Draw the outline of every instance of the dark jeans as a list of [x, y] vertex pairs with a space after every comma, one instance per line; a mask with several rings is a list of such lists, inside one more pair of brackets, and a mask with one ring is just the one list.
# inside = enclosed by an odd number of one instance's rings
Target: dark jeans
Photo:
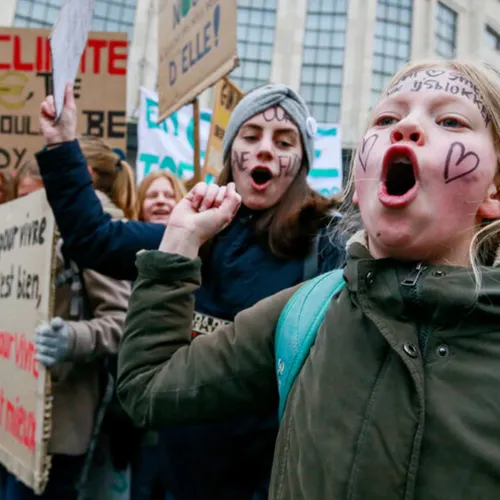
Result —
[[169, 480], [167, 474], [169, 470], [168, 457], [167, 451], [164, 443], [159, 438], [158, 433], [149, 431], [144, 438], [136, 456], [132, 459], [131, 490], [131, 500], [174, 500], [174, 497], [168, 492]]
[[0, 500], [55, 500], [59, 499], [70, 500], [76, 500], [78, 496], [76, 487], [82, 468], [86, 456], [77, 456], [53, 455], [48, 484], [42, 495], [37, 495], [14, 476], [2, 468], [2, 479], [0, 491]]

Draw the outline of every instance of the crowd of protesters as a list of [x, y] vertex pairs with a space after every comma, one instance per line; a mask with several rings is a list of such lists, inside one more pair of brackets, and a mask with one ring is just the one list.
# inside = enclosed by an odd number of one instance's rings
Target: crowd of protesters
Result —
[[[81, 499], [92, 473], [93, 452], [101, 434], [107, 434], [114, 468], [129, 470], [131, 500], [311, 500], [360, 498], [374, 500], [496, 498], [500, 492], [500, 414], [496, 396], [500, 383], [500, 318], [498, 306], [500, 246], [500, 75], [492, 66], [460, 61], [428, 61], [408, 65], [395, 75], [373, 109], [352, 164], [351, 177], [341, 198], [326, 198], [312, 189], [306, 180], [314, 162], [316, 123], [302, 97], [284, 84], [266, 84], [247, 93], [233, 110], [223, 141], [223, 169], [215, 184], [197, 183], [189, 192], [170, 171], [151, 172], [136, 189], [133, 172], [123, 157], [100, 140], [76, 136], [76, 106], [71, 85], [67, 86], [61, 119], [57, 123], [52, 95], [42, 103], [40, 118], [45, 147], [13, 177], [1, 176], [2, 202], [44, 188], [57, 223], [59, 243], [55, 318], [36, 329], [37, 360], [49, 369], [54, 383], [54, 417], [50, 446], [53, 462], [46, 491], [39, 497], [4, 469], [0, 499]], [[298, 298], [304, 282], [319, 284], [340, 268], [344, 276], [337, 293], [326, 299], [314, 342], [284, 403], [277, 380], [286, 367], [278, 357], [276, 336], [291, 301], [304, 316], [311, 303]], [[296, 330], [307, 328], [298, 320]]]

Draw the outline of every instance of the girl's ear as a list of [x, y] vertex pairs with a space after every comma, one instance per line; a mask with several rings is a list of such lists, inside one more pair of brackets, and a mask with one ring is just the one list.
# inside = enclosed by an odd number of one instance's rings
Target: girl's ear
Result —
[[352, 201], [353, 204], [357, 206], [358, 204], [359, 206], [359, 199], [357, 194], [357, 190], [355, 189], [354, 189]]
[[485, 198], [481, 204], [478, 208], [478, 217], [482, 219], [493, 220], [500, 219], [500, 174], [497, 174], [493, 182], [489, 187], [488, 192]]

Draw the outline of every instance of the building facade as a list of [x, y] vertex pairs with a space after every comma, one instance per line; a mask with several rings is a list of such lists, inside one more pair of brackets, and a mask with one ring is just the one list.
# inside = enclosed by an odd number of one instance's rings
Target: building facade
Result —
[[[482, 59], [500, 67], [500, 0], [238, 0], [238, 48], [241, 64], [231, 75], [244, 91], [269, 81], [286, 83], [303, 95], [318, 121], [341, 123], [344, 149], [354, 148], [362, 134], [368, 112], [389, 79], [406, 61], [424, 58], [467, 58]], [[127, 113], [130, 121], [134, 123], [139, 103], [139, 86], [156, 89], [158, 22], [158, 0], [96, 0], [94, 30], [127, 31], [130, 39]], [[0, 25], [51, 27], [56, 19], [62, 0], [2, 0], [0, 11]], [[202, 106], [210, 106], [211, 92], [206, 92], [201, 96]]]

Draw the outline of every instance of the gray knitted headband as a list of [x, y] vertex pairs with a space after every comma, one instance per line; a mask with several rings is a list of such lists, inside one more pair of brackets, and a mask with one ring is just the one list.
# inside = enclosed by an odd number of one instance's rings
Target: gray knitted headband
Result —
[[311, 115], [306, 103], [301, 96], [300, 96], [288, 86], [281, 84], [270, 84], [256, 88], [245, 95], [240, 101], [233, 111], [224, 135], [223, 142], [223, 159], [226, 160], [229, 154], [234, 139], [240, 128], [247, 120], [269, 108], [280, 106], [290, 117], [294, 122], [300, 133], [305, 150], [305, 154], [307, 159], [308, 169], [313, 165], [315, 148], [314, 144], [314, 140], [317, 130], [317, 125], [315, 120]]

